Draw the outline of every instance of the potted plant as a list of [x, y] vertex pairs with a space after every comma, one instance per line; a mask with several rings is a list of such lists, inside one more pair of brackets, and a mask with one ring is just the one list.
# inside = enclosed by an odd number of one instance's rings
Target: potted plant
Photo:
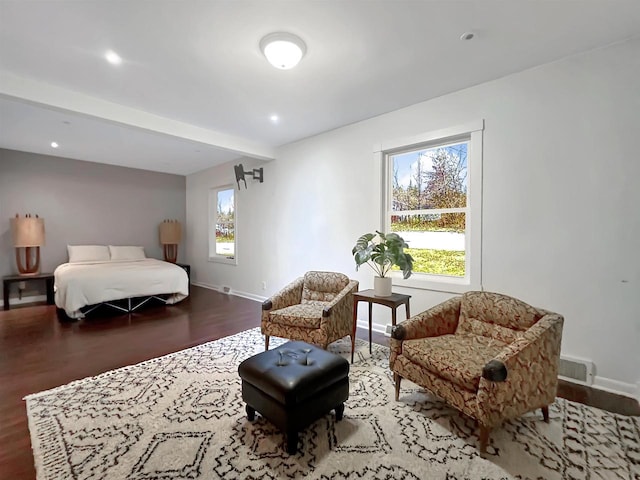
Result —
[[361, 236], [352, 250], [356, 264], [356, 271], [363, 264], [367, 264], [374, 270], [377, 275], [374, 279], [374, 294], [377, 296], [391, 296], [391, 279], [387, 275], [394, 265], [399, 267], [402, 271], [404, 280], [408, 278], [412, 275], [413, 261], [412, 256], [403, 250], [409, 246], [404, 239], [395, 233], [385, 234], [377, 230], [375, 233], [368, 233]]

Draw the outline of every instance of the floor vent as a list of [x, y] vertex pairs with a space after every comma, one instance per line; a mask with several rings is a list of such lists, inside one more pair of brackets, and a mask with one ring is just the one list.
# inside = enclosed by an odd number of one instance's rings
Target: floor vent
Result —
[[592, 385], [593, 383], [594, 366], [593, 362], [577, 358], [561, 356], [559, 364], [559, 370], [558, 374], [560, 378], [576, 383], [587, 385]]

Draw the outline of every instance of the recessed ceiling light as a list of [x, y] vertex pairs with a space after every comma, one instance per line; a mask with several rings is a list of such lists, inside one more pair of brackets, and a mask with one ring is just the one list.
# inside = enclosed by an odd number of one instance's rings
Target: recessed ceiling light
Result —
[[268, 34], [260, 42], [260, 48], [267, 59], [273, 66], [279, 69], [290, 69], [296, 66], [300, 61], [306, 52], [306, 46], [303, 40], [293, 34], [282, 32]]
[[58, 143], [54, 141], [55, 142], [51, 142], [51, 147], [54, 148], [58, 148], [59, 146], [59, 144]]
[[469, 40], [473, 39], [475, 35], [474, 34], [473, 32], [466, 32], [461, 35], [460, 40]]
[[272, 123], [278, 123], [279, 119], [278, 115], [274, 114], [270, 116], [270, 119]]
[[109, 50], [105, 53], [105, 57], [108, 62], [114, 65], [118, 65], [122, 63], [122, 58], [115, 52], [111, 50]]

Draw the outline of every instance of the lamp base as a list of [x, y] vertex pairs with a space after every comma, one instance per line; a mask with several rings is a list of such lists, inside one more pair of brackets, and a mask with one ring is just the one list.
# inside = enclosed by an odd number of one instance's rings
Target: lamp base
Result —
[[178, 245], [176, 244], [164, 244], [163, 246], [163, 250], [164, 260], [171, 263], [175, 263], [177, 262], [178, 250]]
[[[40, 268], [40, 247], [36, 246], [37, 247], [16, 247], [16, 263], [19, 275], [23, 276], [38, 275]], [[21, 255], [21, 248], [24, 248], [24, 265], [23, 262], [23, 255]]]

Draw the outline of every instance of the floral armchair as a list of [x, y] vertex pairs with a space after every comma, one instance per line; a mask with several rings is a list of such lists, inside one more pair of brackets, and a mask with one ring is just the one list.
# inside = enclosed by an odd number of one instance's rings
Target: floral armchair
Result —
[[481, 452], [485, 452], [491, 430], [506, 420], [518, 417], [526, 412], [541, 408], [544, 420], [548, 422], [548, 406], [555, 400], [563, 321], [562, 315], [535, 308], [517, 299], [496, 293], [484, 292], [468, 292], [461, 296], [453, 298], [399, 324], [393, 329], [390, 342], [390, 368], [394, 373], [396, 402], [399, 398], [401, 379], [405, 378], [429, 390], [463, 413], [475, 419], [479, 427], [479, 446]]
[[358, 291], [359, 282], [350, 279], [342, 273], [310, 271], [290, 284], [263, 303], [262, 308], [261, 330], [265, 337], [265, 350], [268, 350], [270, 336], [274, 336], [316, 344], [326, 349], [329, 344], [345, 336], [352, 336], [353, 316], [353, 293]]

